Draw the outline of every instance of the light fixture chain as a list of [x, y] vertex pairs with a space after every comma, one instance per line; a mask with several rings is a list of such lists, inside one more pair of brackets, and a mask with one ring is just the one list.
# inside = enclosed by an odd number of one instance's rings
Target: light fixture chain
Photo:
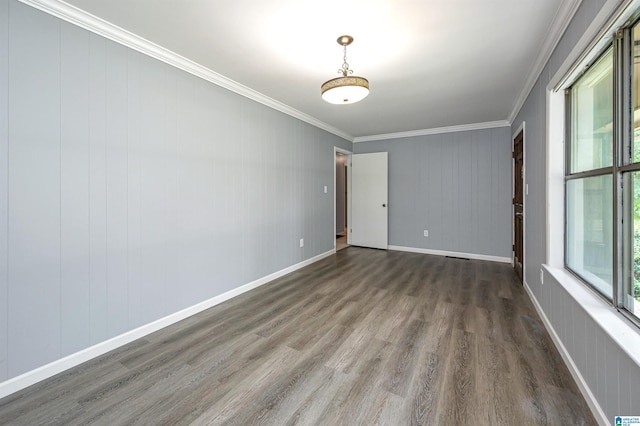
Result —
[[342, 68], [337, 72], [343, 74], [343, 76], [347, 76], [349, 74], [353, 74], [353, 70], [349, 70], [349, 65], [347, 61], [347, 46], [345, 43], [343, 46], [343, 61]]

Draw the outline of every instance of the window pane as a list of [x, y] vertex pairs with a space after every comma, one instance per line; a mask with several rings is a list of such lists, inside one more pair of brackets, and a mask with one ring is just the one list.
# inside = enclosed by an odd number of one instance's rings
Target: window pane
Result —
[[625, 194], [632, 199], [630, 205], [632, 212], [624, 216], [631, 218], [632, 225], [632, 229], [625, 229], [625, 234], [631, 237], [623, 239], [626, 245], [625, 250], [631, 255], [624, 258], [631, 261], [625, 263], [625, 272], [624, 305], [626, 309], [640, 317], [640, 172], [625, 173], [624, 180]]
[[612, 299], [612, 275], [613, 271], [612, 250], [613, 246], [612, 229], [613, 206], [612, 193], [612, 175], [605, 175], [567, 181], [566, 194], [567, 209], [566, 250], [566, 258], [567, 266], [606, 296]]
[[572, 131], [570, 172], [573, 173], [612, 166], [613, 132], [613, 70], [612, 51], [611, 49], [586, 72], [572, 87]]
[[640, 24], [636, 24], [633, 29], [633, 59], [632, 80], [633, 102], [633, 126], [632, 149], [632, 154], [633, 162], [640, 162]]

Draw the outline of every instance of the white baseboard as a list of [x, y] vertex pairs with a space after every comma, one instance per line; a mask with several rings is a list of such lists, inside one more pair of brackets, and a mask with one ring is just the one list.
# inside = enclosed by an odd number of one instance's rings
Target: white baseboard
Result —
[[0, 383], [0, 399], [92, 359], [102, 355], [108, 352], [203, 311], [239, 295], [261, 286], [280, 277], [314, 263], [335, 253], [335, 249], [326, 252], [246, 284], [182, 310], [92, 346], [15, 377], [4, 382]]
[[477, 260], [483, 260], [504, 263], [512, 263], [512, 259], [507, 257], [493, 256], [469, 253], [447, 251], [428, 249], [408, 247], [390, 245], [388, 248], [390, 250], [435, 255], [444, 256], [448, 256], [472, 259]]
[[610, 424], [605, 414], [579, 370], [575, 364], [572, 358], [559, 337], [545, 313], [525, 280], [524, 287], [538, 314], [542, 320], [556, 347], [560, 353], [572, 376], [576, 382], [582, 394], [590, 408], [592, 413], [599, 424], [605, 426]]

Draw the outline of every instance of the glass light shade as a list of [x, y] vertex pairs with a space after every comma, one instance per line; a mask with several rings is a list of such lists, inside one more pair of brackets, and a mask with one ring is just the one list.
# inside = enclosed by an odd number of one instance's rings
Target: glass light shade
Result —
[[349, 104], [357, 102], [365, 98], [369, 93], [369, 84], [367, 79], [355, 76], [356, 77], [341, 77], [330, 80], [326, 82], [321, 86], [322, 98], [326, 101], [333, 104]]

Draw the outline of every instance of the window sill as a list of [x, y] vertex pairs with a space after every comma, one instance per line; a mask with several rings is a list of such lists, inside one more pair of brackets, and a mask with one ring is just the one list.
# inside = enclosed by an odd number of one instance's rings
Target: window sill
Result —
[[563, 268], [552, 267], [547, 265], [542, 265], [545, 269], [567, 292], [584, 310], [616, 343], [627, 355], [631, 359], [640, 367], [640, 329], [633, 324], [625, 316], [588, 288], [574, 276]]

